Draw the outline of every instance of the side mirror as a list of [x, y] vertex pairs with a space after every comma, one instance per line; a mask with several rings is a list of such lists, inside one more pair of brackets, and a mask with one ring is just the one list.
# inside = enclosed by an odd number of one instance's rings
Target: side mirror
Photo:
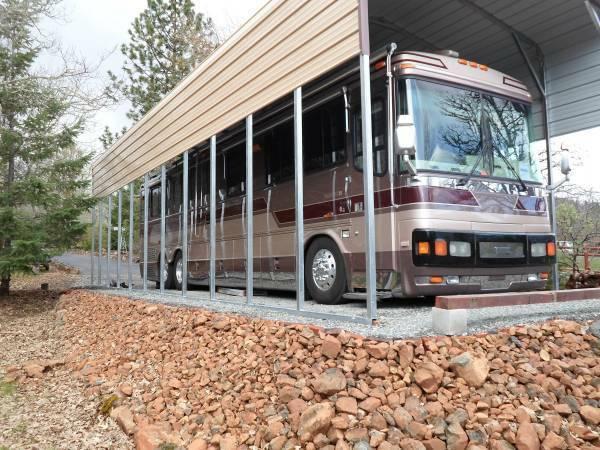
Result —
[[411, 161], [411, 157], [416, 155], [416, 129], [411, 117], [408, 115], [402, 115], [398, 117], [396, 124], [396, 135], [397, 151], [402, 157], [405, 165], [412, 176], [417, 176], [417, 170]]
[[561, 169], [561, 173], [567, 177], [568, 177], [572, 169], [571, 169], [569, 153], [568, 154], [568, 149], [563, 149], [561, 156], [561, 161], [560, 165]]
[[407, 115], [402, 115], [398, 117], [396, 127], [396, 135], [398, 150], [399, 148], [401, 154], [410, 156], [415, 155], [416, 151], [415, 147], [416, 137], [416, 129], [411, 117]]

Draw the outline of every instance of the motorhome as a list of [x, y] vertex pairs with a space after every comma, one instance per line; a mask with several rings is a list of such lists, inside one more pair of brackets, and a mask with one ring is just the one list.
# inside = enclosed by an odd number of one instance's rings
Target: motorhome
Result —
[[[536, 155], [531, 151], [531, 120], [532, 98], [525, 85], [517, 79], [450, 52], [433, 53], [400, 51], [391, 46], [371, 61], [373, 159], [377, 287], [378, 295], [398, 298], [456, 294], [543, 289], [556, 256], [555, 238], [551, 233], [543, 182]], [[307, 293], [318, 303], [333, 304], [361, 295], [366, 290], [364, 203], [360, 89], [358, 67], [345, 65], [319, 78], [303, 88], [305, 279]], [[241, 123], [217, 134], [216, 286], [239, 287], [245, 286], [246, 191], [253, 189], [254, 229], [254, 286], [266, 290], [295, 290], [295, 244], [293, 100], [289, 96], [255, 112], [253, 142], [253, 187], [245, 184], [246, 156], [245, 125]], [[161, 184], [158, 176], [149, 182], [149, 246], [148, 279], [159, 282], [160, 257], [165, 257], [164, 287], [181, 289], [183, 269], [181, 245], [183, 220], [189, 221], [188, 283], [202, 285], [209, 281], [209, 144], [189, 150], [189, 217], [182, 217], [182, 159], [167, 165], [165, 255], [160, 255]]]

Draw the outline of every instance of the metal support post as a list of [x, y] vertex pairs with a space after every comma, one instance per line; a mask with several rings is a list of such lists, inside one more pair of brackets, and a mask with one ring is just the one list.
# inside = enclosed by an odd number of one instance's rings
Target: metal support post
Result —
[[210, 300], [216, 300], [216, 227], [216, 136], [212, 136], [210, 142], [210, 193], [209, 204], [210, 214], [210, 223], [209, 227], [210, 235], [210, 249], [209, 272]]
[[253, 290], [254, 268], [253, 263], [254, 259], [253, 240], [254, 236], [253, 225], [254, 214], [253, 213], [253, 126], [253, 116], [249, 115], [246, 120], [246, 214], [247, 218], [246, 235], [246, 288], [247, 304], [253, 303]]
[[[550, 126], [549, 111], [547, 93], [547, 77], [546, 68], [543, 51], [535, 42], [534, 44], [538, 55], [542, 58], [541, 67], [542, 74], [537, 71], [531, 59], [527, 53], [524, 47], [519, 34], [515, 32], [511, 35], [519, 51], [525, 62], [542, 98], [542, 104], [544, 116], [544, 137], [546, 145], [547, 169], [548, 174], [547, 179], [549, 186], [553, 184], [552, 169], [552, 164]], [[555, 205], [555, 194], [553, 190], [548, 191], [548, 208], [551, 227], [551, 231], [555, 236], [557, 232], [557, 227]], [[552, 267], [552, 282], [554, 290], [559, 290], [560, 286], [558, 260]]]
[[182, 249], [182, 295], [184, 298], [187, 294], [188, 262], [188, 250], [189, 246], [188, 239], [188, 215], [189, 203], [188, 199], [189, 195], [189, 154], [187, 150], [183, 154], [183, 187], [182, 230], [182, 241], [181, 245]]
[[372, 138], [371, 88], [370, 71], [370, 60], [368, 54], [361, 54], [360, 59], [361, 108], [362, 114], [362, 133], [363, 167], [364, 204], [365, 226], [366, 236], [365, 245], [367, 297], [367, 312], [369, 320], [375, 320], [377, 316], [376, 281], [376, 248], [374, 198], [373, 163]]
[[135, 218], [134, 213], [134, 184], [132, 181], [129, 185], [129, 195], [130, 193], [129, 202], [129, 232], [128, 255], [128, 289], [132, 291], [132, 272], [133, 256], [133, 252], [134, 238], [133, 240]]
[[102, 286], [102, 263], [101, 256], [102, 258], [103, 232], [103, 217], [102, 202], [98, 202], [98, 254], [97, 258], [98, 266], [98, 286]]
[[147, 290], [148, 268], [148, 230], [149, 208], [149, 177], [147, 173], [144, 176], [144, 207], [143, 240], [143, 290], [146, 291]]
[[91, 253], [90, 251], [91, 257], [91, 263], [90, 282], [91, 287], [94, 285], [95, 259], [95, 232], [96, 212], [96, 208], [94, 207], [91, 212]]
[[107, 286], [110, 287], [111, 285], [110, 262], [111, 252], [111, 246], [112, 224], [112, 193], [108, 198], [107, 224], [107, 257], [106, 261], [107, 267]]
[[118, 229], [117, 240], [118, 238], [117, 247], [116, 283], [116, 287], [119, 288], [120, 286], [120, 272], [121, 268], [122, 234], [122, 191], [120, 188], [117, 195], [118, 199], [118, 210], [117, 225]]
[[160, 290], [161, 294], [165, 292], [165, 278], [164, 274], [166, 266], [166, 244], [165, 240], [166, 236], [166, 192], [167, 188], [166, 183], [166, 167], [163, 163], [161, 167], [161, 205], [160, 228], [160, 259], [159, 270]]
[[302, 106], [302, 88], [299, 87], [294, 90], [294, 132], [295, 142], [294, 146], [295, 152], [295, 194], [296, 228], [296, 309], [299, 311], [304, 309], [304, 220], [303, 207], [304, 203], [303, 194], [303, 161]]

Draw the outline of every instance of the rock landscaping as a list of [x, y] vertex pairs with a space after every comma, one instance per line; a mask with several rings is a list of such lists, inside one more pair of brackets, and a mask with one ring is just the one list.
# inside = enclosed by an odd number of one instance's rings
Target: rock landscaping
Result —
[[[410, 340], [378, 342], [340, 330], [329, 330], [185, 308], [168, 307], [74, 290], [62, 297], [56, 314], [64, 324], [65, 367], [85, 385], [85, 395], [100, 402], [99, 406], [131, 438], [138, 449], [229, 449], [246, 448], [295, 449], [380, 449], [449, 450], [508, 449], [529, 450], [591, 449], [600, 447], [600, 388], [599, 342], [587, 323], [558, 320], [537, 325], [511, 327], [495, 334], [458, 337], [428, 337]], [[46, 377], [48, 360], [8, 367], [7, 377], [19, 383], [31, 383]]]

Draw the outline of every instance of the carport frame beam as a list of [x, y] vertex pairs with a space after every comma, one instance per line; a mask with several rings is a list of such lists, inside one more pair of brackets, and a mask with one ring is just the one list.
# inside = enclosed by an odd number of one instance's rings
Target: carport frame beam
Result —
[[128, 288], [131, 292], [132, 288], [132, 276], [133, 254], [133, 249], [134, 241], [133, 237], [134, 231], [134, 223], [135, 219], [134, 212], [134, 198], [135, 200], [134, 191], [134, 181], [129, 184], [129, 222], [128, 264]]
[[254, 245], [253, 247], [254, 232], [253, 221], [254, 217], [253, 202], [254, 202], [253, 193], [253, 116], [249, 115], [246, 119], [246, 215], [247, 219], [246, 234], [246, 304], [252, 304], [254, 287], [253, 283], [254, 277]]
[[[188, 268], [188, 215], [189, 206], [188, 202], [189, 192], [189, 152], [185, 151], [183, 154], [183, 187], [182, 230], [182, 279], [181, 294], [184, 299], [187, 295], [188, 284], [187, 286]], [[175, 272], [177, 269], [175, 266]]]
[[148, 198], [149, 196], [149, 177], [147, 172], [144, 176], [144, 213], [143, 236], [143, 290], [147, 292], [148, 268], [148, 234], [149, 204]]
[[160, 285], [160, 293], [164, 295], [165, 289], [165, 281], [164, 273], [166, 262], [166, 221], [166, 167], [164, 163], [160, 168], [161, 192], [161, 205], [160, 228], [160, 253], [159, 274], [158, 274]]
[[120, 289], [120, 271], [121, 267], [122, 235], [122, 189], [119, 189], [117, 194], [118, 200], [118, 213], [117, 222], [118, 232], [117, 236], [118, 240], [117, 245], [117, 254], [116, 277], [116, 287]]
[[209, 200], [210, 218], [209, 230], [210, 234], [210, 248], [209, 271], [209, 286], [210, 300], [212, 301], [216, 300], [216, 227], [216, 143], [216, 136], [212, 136], [210, 140], [210, 196]]
[[302, 117], [302, 88], [299, 87], [294, 90], [294, 132], [295, 176], [295, 199], [296, 221], [296, 309], [301, 312], [304, 308], [304, 300], [305, 296], [304, 285], [304, 217], [303, 210], [304, 206], [303, 185], [303, 136], [302, 132], [303, 128]]
[[111, 282], [110, 271], [110, 256], [111, 246], [112, 224], [112, 193], [108, 197], [107, 225], [107, 257], [106, 261], [107, 269], [107, 285], [110, 289]]

